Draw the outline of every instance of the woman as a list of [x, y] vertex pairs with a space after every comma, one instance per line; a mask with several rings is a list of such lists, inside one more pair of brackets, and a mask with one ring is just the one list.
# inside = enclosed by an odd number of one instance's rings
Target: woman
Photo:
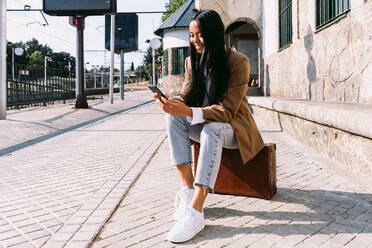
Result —
[[[219, 15], [214, 10], [203, 10], [196, 13], [191, 20], [189, 29], [190, 33], [190, 46], [191, 56], [185, 60], [185, 79], [180, 95], [168, 100], [164, 98], [156, 100], [158, 105], [166, 112], [166, 124], [171, 153], [172, 163], [177, 167], [183, 186], [176, 195], [175, 204], [176, 210], [173, 216], [176, 222], [172, 229], [167, 233], [167, 239], [172, 242], [184, 242], [191, 239], [205, 227], [204, 220], [203, 205], [209, 191], [213, 191], [221, 160], [222, 148], [239, 149], [244, 164], [252, 158], [263, 148], [264, 144], [256, 125], [249, 111], [246, 95], [249, 78], [249, 63], [248, 58], [226, 46], [224, 40], [224, 26]], [[200, 152], [196, 174], [194, 179], [191, 166], [192, 161], [190, 139], [200, 143]], [[154, 98], [158, 97], [154, 93]]]

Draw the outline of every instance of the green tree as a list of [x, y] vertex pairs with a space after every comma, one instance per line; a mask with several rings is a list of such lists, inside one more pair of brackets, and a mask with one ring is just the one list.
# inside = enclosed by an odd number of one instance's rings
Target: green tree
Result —
[[[153, 76], [152, 75], [152, 49], [150, 46], [147, 50], [146, 54], [145, 54], [143, 63], [144, 65], [144, 71], [147, 75], [149, 77]], [[157, 49], [155, 49], [155, 67], [157, 68], [158, 65], [161, 65], [161, 61], [160, 59], [163, 55], [164, 54], [163, 49], [163, 45], [162, 45]]]
[[14, 55], [15, 64], [29, 65], [34, 66], [44, 66], [44, 57], [46, 56], [51, 57], [51, 61], [48, 62], [48, 67], [62, 69], [65, 73], [69, 73], [69, 64], [71, 74], [74, 75], [75, 71], [75, 58], [68, 53], [64, 52], [54, 53], [52, 49], [47, 45], [40, 44], [37, 39], [34, 38], [26, 42], [8, 42], [7, 49], [7, 63], [12, 63], [12, 48], [23, 48], [24, 52], [22, 56]]
[[38, 40], [34, 38], [32, 40], [28, 41], [25, 43], [26, 49], [26, 57], [30, 57], [35, 51], [39, 51], [42, 55], [50, 57], [52, 57], [53, 53], [53, 51], [48, 45], [44, 45], [40, 44]]
[[131, 64], [130, 71], [134, 71], [135, 70], [134, 67], [134, 63], [132, 62]]
[[59, 52], [61, 53], [53, 53], [52, 57], [51, 66], [55, 68], [59, 68], [61, 69], [68, 70], [68, 67], [70, 63], [71, 69], [74, 65], [75, 67], [75, 58], [73, 57], [68, 53], [64, 52]]
[[29, 57], [29, 61], [31, 65], [36, 66], [43, 66], [44, 61], [44, 57], [46, 57], [42, 55], [40, 51], [34, 51]]
[[183, 0], [169, 0], [169, 2], [165, 4], [165, 8], [167, 12], [162, 15], [162, 22], [163, 22], [168, 19], [170, 15], [176, 11], [183, 3]]

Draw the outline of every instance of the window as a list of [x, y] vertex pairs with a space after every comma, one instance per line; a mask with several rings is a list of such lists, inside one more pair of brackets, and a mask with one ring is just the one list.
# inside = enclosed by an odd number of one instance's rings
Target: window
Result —
[[292, 0], [279, 0], [279, 49], [283, 48], [291, 43], [292, 43]]
[[183, 75], [185, 71], [184, 68], [185, 68], [185, 64], [184, 63], [188, 53], [188, 48], [186, 47], [182, 47], [184, 48], [173, 48], [172, 51], [172, 70], [171, 74], [174, 75]]
[[350, 1], [348, 0], [316, 0], [316, 27], [317, 29], [336, 19], [336, 18], [349, 11], [350, 9]]
[[164, 68], [163, 69], [163, 74], [164, 76], [168, 76], [169, 72], [168, 68], [168, 64], [169, 58], [168, 60], [168, 55], [169, 53], [167, 48], [165, 51], [164, 49], [163, 60], [163, 64]]

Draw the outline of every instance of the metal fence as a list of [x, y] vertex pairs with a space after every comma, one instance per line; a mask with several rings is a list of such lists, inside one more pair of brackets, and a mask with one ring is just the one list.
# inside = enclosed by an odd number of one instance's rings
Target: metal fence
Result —
[[75, 75], [71, 75], [71, 73], [65, 70], [52, 68], [48, 68], [37, 66], [14, 64], [8, 64], [7, 75], [7, 107], [9, 108], [43, 104], [44, 105], [55, 101], [75, 98]]

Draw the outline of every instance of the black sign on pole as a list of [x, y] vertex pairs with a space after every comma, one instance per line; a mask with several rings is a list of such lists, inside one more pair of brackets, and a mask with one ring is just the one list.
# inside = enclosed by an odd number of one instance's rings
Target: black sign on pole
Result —
[[77, 73], [76, 82], [76, 101], [75, 108], [88, 108], [88, 106], [84, 90], [84, 57], [83, 46], [84, 48], [83, 39], [84, 35], [83, 28], [83, 24], [85, 16], [94, 15], [116, 14], [116, 0], [43, 0], [43, 12], [50, 15], [63, 16], [73, 16], [77, 18], [77, 45], [76, 68]]
[[116, 0], [43, 0], [43, 12], [50, 15], [65, 16], [80, 16], [97, 15], [112, 14], [116, 13]]
[[[114, 53], [119, 54], [122, 49], [125, 53], [138, 50], [138, 18], [137, 14], [133, 13], [116, 13], [115, 16], [115, 48]], [[111, 20], [110, 16], [105, 16], [105, 49], [110, 50], [110, 35], [111, 31], [110, 28], [111, 24]]]

